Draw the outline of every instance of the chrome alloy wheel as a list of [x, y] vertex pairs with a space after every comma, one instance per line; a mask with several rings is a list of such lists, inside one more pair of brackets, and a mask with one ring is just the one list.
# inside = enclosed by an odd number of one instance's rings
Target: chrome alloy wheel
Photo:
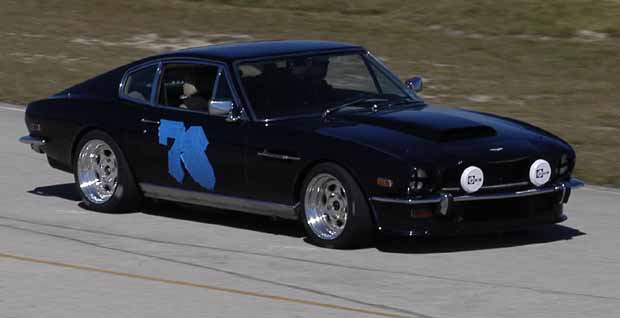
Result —
[[112, 196], [117, 188], [118, 180], [118, 162], [114, 153], [108, 144], [101, 140], [95, 139], [89, 141], [82, 147], [77, 160], [77, 172], [80, 189], [88, 200], [96, 204], [102, 204], [107, 202]]
[[304, 203], [306, 219], [307, 223], [315, 235], [324, 240], [332, 240], [337, 238], [343, 231], [346, 225], [348, 213], [348, 206], [347, 193], [341, 182], [331, 174], [321, 173], [312, 178], [307, 187], [305, 193]]

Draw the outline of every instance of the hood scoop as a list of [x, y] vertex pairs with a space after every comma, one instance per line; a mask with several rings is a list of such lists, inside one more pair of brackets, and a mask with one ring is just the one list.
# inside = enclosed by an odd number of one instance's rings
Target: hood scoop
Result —
[[378, 126], [407, 133], [438, 142], [446, 142], [495, 136], [497, 133], [495, 129], [469, 119], [441, 112], [414, 110], [405, 110], [386, 113], [362, 114], [351, 114], [346, 118], [358, 122]]

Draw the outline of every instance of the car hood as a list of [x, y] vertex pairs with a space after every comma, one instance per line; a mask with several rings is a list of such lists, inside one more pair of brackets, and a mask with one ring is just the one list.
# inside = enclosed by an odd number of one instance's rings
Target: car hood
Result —
[[317, 133], [358, 143], [408, 160], [432, 162], [445, 161], [468, 161], [475, 162], [481, 159], [494, 161], [509, 160], [526, 156], [537, 157], [544, 157], [549, 151], [556, 152], [558, 148], [571, 148], [558, 138], [538, 128], [512, 120], [496, 116], [459, 109], [430, 106], [423, 106], [373, 112], [335, 113], [331, 123], [318, 129]]

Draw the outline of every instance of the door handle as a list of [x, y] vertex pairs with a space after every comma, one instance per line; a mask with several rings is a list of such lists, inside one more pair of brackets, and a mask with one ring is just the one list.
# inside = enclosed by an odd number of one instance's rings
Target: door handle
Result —
[[160, 121], [156, 121], [143, 118], [140, 121], [145, 124], [159, 125], [160, 123]]

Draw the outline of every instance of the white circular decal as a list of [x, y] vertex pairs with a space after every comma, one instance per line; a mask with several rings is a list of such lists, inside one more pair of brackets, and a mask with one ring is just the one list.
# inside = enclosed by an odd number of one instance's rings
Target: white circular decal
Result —
[[482, 186], [484, 182], [484, 176], [483, 171], [479, 168], [475, 166], [470, 166], [464, 170], [461, 176], [460, 181], [461, 187], [468, 193], [472, 193], [478, 191]]
[[550, 180], [551, 176], [551, 168], [550, 163], [543, 159], [538, 159], [531, 165], [529, 173], [530, 181], [536, 186], [542, 186]]

